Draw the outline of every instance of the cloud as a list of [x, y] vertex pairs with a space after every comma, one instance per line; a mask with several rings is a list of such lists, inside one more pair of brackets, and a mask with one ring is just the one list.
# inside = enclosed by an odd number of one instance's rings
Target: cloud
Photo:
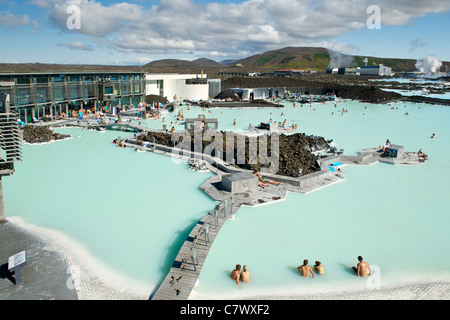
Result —
[[66, 43], [58, 43], [57, 46], [64, 47], [72, 50], [87, 51], [93, 51], [94, 49], [92, 45], [87, 45], [81, 42], [72, 41], [74, 42]]
[[[367, 9], [374, 0], [343, 0], [339, 1], [331, 0], [247, 0], [239, 3], [227, 2], [195, 2], [191, 0], [162, 0], [148, 4], [140, 1], [115, 3], [92, 0], [72, 0], [80, 7], [81, 26], [80, 30], [68, 30], [66, 23], [69, 16], [66, 10], [69, 3], [62, 0], [52, 0], [52, 5], [48, 15], [49, 20], [55, 27], [64, 32], [74, 32], [89, 36], [92, 41], [106, 46], [115, 51], [152, 54], [157, 53], [211, 52], [217, 55], [219, 51], [234, 57], [238, 51], [255, 53], [285, 46], [303, 46], [321, 43], [338, 47], [333, 38], [355, 31], [365, 29], [368, 16]], [[426, 2], [417, 0], [377, 0], [377, 4], [380, 8], [382, 25], [405, 25], [428, 13], [447, 12], [450, 8], [450, 1], [432, 0]], [[340, 44], [348, 49], [350, 45]], [[41, 0], [31, 0], [40, 4]]]
[[4, 13], [0, 11], [0, 25], [7, 27], [9, 29], [14, 29], [18, 27], [26, 26], [28, 25], [34, 27], [35, 29], [39, 29], [39, 25], [37, 21], [35, 20], [30, 20], [30, 18], [26, 15], [16, 15], [8, 11], [4, 12]]
[[423, 39], [417, 38], [415, 39], [414, 39], [409, 42], [410, 46], [410, 50], [411, 52], [418, 48], [422, 47], [426, 45], [426, 43], [421, 40]]
[[[117, 33], [121, 33], [126, 30], [130, 30], [126, 26], [131, 23], [143, 18], [143, 12], [140, 6], [123, 2], [115, 4], [109, 6], [105, 6], [98, 2], [85, 0], [79, 0], [74, 2], [55, 1], [53, 9], [49, 12], [49, 19], [55, 26], [64, 31], [81, 33], [96, 37], [103, 37]], [[66, 9], [71, 5], [77, 5], [80, 9], [81, 29], [68, 30], [67, 26], [67, 21], [70, 16]]]

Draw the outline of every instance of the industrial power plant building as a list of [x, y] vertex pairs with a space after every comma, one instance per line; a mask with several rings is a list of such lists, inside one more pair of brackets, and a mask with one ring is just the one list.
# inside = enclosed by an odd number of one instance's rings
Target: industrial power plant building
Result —
[[368, 75], [387, 76], [391, 76], [391, 68], [385, 66], [381, 64], [377, 66], [361, 66], [360, 69], [360, 75]]

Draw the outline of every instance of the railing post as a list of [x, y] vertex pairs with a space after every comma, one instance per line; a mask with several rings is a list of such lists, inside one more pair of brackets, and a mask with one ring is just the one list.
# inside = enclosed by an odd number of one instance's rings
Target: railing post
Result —
[[223, 218], [226, 218], [227, 212], [227, 202], [226, 198], [223, 202]]
[[194, 267], [195, 272], [196, 270], [196, 265], [198, 265], [198, 259], [197, 254], [195, 249], [194, 247], [191, 253], [191, 256]]
[[209, 241], [209, 224], [206, 224], [205, 227], [205, 242], [208, 243]]

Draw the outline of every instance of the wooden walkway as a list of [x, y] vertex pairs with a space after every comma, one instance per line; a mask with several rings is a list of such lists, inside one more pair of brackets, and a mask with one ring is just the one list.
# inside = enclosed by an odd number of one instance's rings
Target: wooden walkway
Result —
[[118, 122], [116, 123], [112, 123], [105, 125], [103, 125], [106, 130], [119, 130], [123, 131], [123, 129], [129, 129], [135, 132], [136, 132], [157, 131], [155, 130], [145, 126], [134, 123], [122, 122]]
[[173, 263], [171, 268], [166, 277], [155, 292], [150, 297], [151, 300], [187, 300], [192, 290], [196, 284], [201, 271], [212, 244], [224, 223], [233, 215], [238, 211], [239, 207], [231, 204], [231, 200], [229, 199], [220, 204], [211, 212], [202, 218], [193, 229], [185, 241]]

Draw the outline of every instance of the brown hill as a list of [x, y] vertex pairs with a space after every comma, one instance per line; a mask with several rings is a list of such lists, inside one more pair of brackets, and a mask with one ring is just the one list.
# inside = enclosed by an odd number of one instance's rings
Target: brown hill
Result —
[[343, 54], [325, 48], [317, 47], [289, 47], [275, 50], [259, 54], [243, 59], [238, 62], [246, 68], [286, 69], [296, 69], [305, 70], [324, 71], [330, 67], [356, 67], [364, 65], [363, 59], [368, 58], [368, 65], [377, 65], [382, 64], [392, 68], [395, 71], [416, 71], [415, 64], [417, 60], [409, 59], [402, 59], [386, 58], [358, 56]]
[[[415, 66], [416, 60], [409, 59], [384, 58], [365, 56], [356, 56], [343, 54], [321, 47], [288, 47], [251, 56], [234, 62], [243, 66], [222, 64], [210, 59], [202, 58], [191, 61], [176, 59], [165, 59], [153, 61], [142, 66], [124, 66], [57, 64], [28, 63], [14, 64], [0, 63], [0, 72], [79, 72], [126, 71], [162, 73], [176, 72], [181, 73], [198, 73], [202, 70], [211, 77], [217, 77], [220, 71], [253, 72], [286, 69], [312, 70], [323, 72], [329, 67], [355, 67], [365, 65], [364, 58], [368, 59], [367, 65], [377, 65], [382, 64], [392, 68], [393, 72], [417, 71]], [[444, 61], [441, 71], [450, 66], [450, 62]]]
[[156, 60], [149, 63], [141, 67], [144, 68], [181, 68], [204, 67], [219, 67], [224, 66], [219, 63], [213, 60], [205, 58], [200, 58], [192, 61], [176, 59], [168, 59]]
[[257, 68], [280, 69], [303, 69], [324, 70], [327, 68], [329, 61], [329, 51], [325, 48], [301, 47], [289, 47], [277, 50], [274, 50], [248, 57], [237, 62], [247, 68]]

